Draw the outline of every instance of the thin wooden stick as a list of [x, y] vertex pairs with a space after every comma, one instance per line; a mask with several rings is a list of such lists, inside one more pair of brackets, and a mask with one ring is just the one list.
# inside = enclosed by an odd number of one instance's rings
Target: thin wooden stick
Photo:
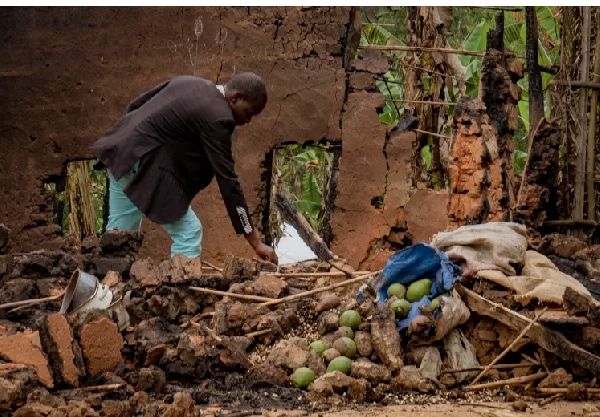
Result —
[[192, 291], [214, 295], [224, 296], [246, 300], [251, 301], [262, 302], [266, 302], [277, 301], [276, 299], [258, 296], [251, 295], [239, 294], [228, 292], [213, 290], [205, 288], [199, 287], [189, 287]]
[[246, 334], [245, 336], [251, 338], [261, 336], [269, 333], [273, 331], [271, 328], [267, 329], [251, 332]]
[[550, 403], [563, 397], [564, 397], [564, 394], [555, 394], [555, 395], [549, 398], [542, 400], [539, 404], [540, 407], [542, 407]]
[[597, 221], [584, 219], [583, 220], [567, 219], [562, 220], [551, 220], [543, 222], [543, 226], [548, 227], [589, 227], [597, 227], [598, 225]]
[[[264, 274], [280, 278], [294, 278], [303, 277], [310, 278], [333, 277], [344, 277], [347, 275], [343, 272], [331, 271], [329, 272], [323, 272], [301, 273], [278, 273], [274, 272], [272, 273], [268, 272]], [[355, 271], [354, 273], [358, 276], [363, 275], [367, 275], [372, 271]]]
[[341, 287], [350, 285], [356, 283], [361, 282], [381, 272], [381, 270], [372, 273], [331, 285], [313, 290], [304, 292], [279, 299], [263, 303], [262, 305], [267, 306], [273, 306], [285, 303], [291, 301], [304, 298], [318, 293], [327, 291]]
[[442, 48], [420, 47], [409, 46], [387, 45], [363, 45], [358, 47], [361, 49], [372, 49], [388, 51], [396, 51], [419, 52], [435, 52], [452, 54], [474, 56], [479, 56], [481, 57], [486, 56], [486, 53], [473, 51], [453, 49], [451, 48]]
[[[568, 388], [537, 388], [537, 392], [547, 395], [565, 394], [568, 392]], [[586, 388], [587, 393], [590, 394], [600, 394], [600, 388]]]
[[493, 10], [500, 11], [517, 12], [521, 12], [522, 8], [499, 7], [487, 6], [472, 6], [470, 7], [475, 7], [483, 9]]
[[125, 387], [125, 384], [108, 384], [106, 385], [102, 385], [94, 386], [79, 388], [80, 391], [93, 393], [108, 392], [117, 390], [122, 388]]
[[465, 391], [477, 391], [481, 390], [501, 387], [509, 385], [510, 386], [522, 384], [522, 383], [537, 380], [547, 376], [547, 372], [543, 371], [535, 374], [526, 376], [508, 379], [507, 380], [497, 381], [482, 384], [472, 385], [465, 387]]
[[568, 80], [552, 80], [548, 83], [551, 85], [566, 86], [573, 88], [583, 88], [596, 89], [596, 90], [600, 89], [600, 83], [596, 82], [578, 81], [572, 80], [574, 81]]
[[397, 102], [411, 103], [418, 104], [440, 105], [446, 105], [450, 106], [458, 104], [453, 102], [438, 101], [434, 101], [414, 100], [393, 99], [388, 101]]
[[220, 268], [206, 261], [200, 261], [209, 267], [219, 272], [223, 272], [223, 268]]
[[540, 366], [540, 362], [537, 360], [531, 357], [524, 353], [521, 353], [521, 356], [526, 360], [530, 362], [531, 364]]
[[[534, 364], [525, 364], [519, 363], [521, 364], [498, 364], [491, 367], [491, 369], [510, 369], [525, 368], [537, 366]], [[442, 374], [451, 373], [455, 373], [470, 372], [474, 371], [483, 370], [487, 367], [484, 366], [478, 366], [476, 367], [456, 369], [450, 369], [441, 371]]]
[[22, 306], [28, 306], [40, 304], [58, 299], [64, 295], [64, 291], [59, 294], [54, 296], [38, 299], [32, 299], [15, 302], [7, 303], [0, 305], [0, 310], [5, 309]]
[[451, 137], [449, 136], [442, 135], [435, 133], [426, 131], [419, 129], [411, 129], [416, 132], [425, 134], [440, 138], [447, 139], [451, 139]]
[[477, 382], [495, 365], [520, 341], [531, 328], [547, 310], [549, 308], [545, 307], [542, 311], [538, 313], [515, 339], [510, 345], [505, 348], [503, 352], [499, 355], [474, 379], [470, 385], [473, 386]]

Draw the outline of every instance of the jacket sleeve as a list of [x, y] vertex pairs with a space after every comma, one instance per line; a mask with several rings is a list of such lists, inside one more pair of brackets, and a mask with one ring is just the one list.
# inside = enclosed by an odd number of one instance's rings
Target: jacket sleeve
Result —
[[253, 228], [245, 198], [238, 178], [234, 169], [234, 162], [232, 154], [232, 145], [231, 136], [235, 126], [233, 120], [221, 120], [215, 122], [208, 126], [203, 135], [203, 145], [214, 172], [220, 191], [233, 226], [237, 234], [248, 234], [252, 232]]
[[130, 102], [125, 111], [125, 114], [129, 113], [139, 108], [157, 94], [169, 84], [170, 80], [169, 80], [162, 83], [143, 93], [137, 97], [131, 102]]

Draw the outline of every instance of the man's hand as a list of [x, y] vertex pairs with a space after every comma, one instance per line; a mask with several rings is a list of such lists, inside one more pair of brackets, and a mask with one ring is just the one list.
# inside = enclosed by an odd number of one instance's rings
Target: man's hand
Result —
[[258, 255], [263, 259], [267, 260], [276, 265], [278, 265], [278, 258], [273, 248], [263, 243], [259, 243], [258, 247], [254, 248], [255, 251], [257, 255]]
[[253, 248], [255, 252], [261, 259], [269, 261], [278, 266], [278, 258], [273, 248], [259, 241], [258, 235], [255, 229], [249, 234], [245, 235], [245, 237], [249, 243]]

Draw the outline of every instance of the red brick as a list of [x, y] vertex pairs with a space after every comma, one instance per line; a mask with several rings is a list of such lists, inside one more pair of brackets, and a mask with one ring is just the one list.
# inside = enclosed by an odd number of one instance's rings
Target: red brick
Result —
[[113, 372], [117, 365], [123, 361], [121, 354], [121, 350], [124, 344], [123, 338], [119, 332], [116, 324], [105, 317], [84, 324], [81, 330], [80, 337], [80, 343], [88, 374], [91, 376], [101, 372]]
[[11, 336], [4, 336], [0, 337], [0, 357], [12, 363], [27, 365], [33, 368], [36, 372], [41, 383], [48, 388], [54, 388], [54, 382], [49, 369], [48, 362], [42, 350], [39, 336], [39, 332], [27, 333], [20, 332]]

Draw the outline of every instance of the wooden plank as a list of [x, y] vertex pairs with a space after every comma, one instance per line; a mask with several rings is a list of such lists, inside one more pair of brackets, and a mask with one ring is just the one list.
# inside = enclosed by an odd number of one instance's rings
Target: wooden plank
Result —
[[[528, 333], [529, 338], [535, 342], [541, 347], [547, 351], [553, 353], [565, 361], [573, 362], [586, 369], [589, 369], [596, 377], [600, 377], [600, 358], [581, 348], [570, 342], [567, 338], [557, 331], [552, 330], [536, 322], [531, 328]], [[490, 317], [502, 323], [515, 330], [520, 332], [529, 324], [531, 320], [499, 304], [494, 303], [484, 298], [472, 291], [458, 284], [456, 288], [463, 300], [471, 310], [481, 315]]]

